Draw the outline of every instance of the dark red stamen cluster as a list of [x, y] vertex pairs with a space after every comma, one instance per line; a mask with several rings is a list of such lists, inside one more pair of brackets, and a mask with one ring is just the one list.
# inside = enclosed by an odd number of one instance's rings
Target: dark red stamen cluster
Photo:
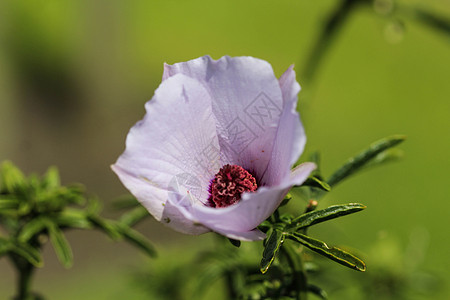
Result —
[[210, 190], [210, 195], [209, 202], [212, 207], [226, 207], [237, 203], [241, 198], [241, 194], [244, 192], [254, 192], [257, 188], [256, 180], [250, 173], [240, 166], [227, 164], [220, 169], [211, 183]]

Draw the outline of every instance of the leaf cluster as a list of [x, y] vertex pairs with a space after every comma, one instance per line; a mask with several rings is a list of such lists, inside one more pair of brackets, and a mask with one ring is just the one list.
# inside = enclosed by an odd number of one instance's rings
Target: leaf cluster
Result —
[[[313, 252], [351, 269], [362, 272], [366, 270], [366, 265], [360, 258], [344, 249], [332, 245], [308, 235], [308, 229], [312, 226], [364, 210], [367, 206], [357, 203], [333, 205], [323, 209], [317, 209], [319, 204], [318, 200], [328, 193], [335, 186], [349, 177], [363, 170], [386, 163], [398, 158], [401, 153], [394, 147], [404, 140], [404, 136], [392, 136], [374, 143], [366, 149], [350, 159], [325, 180], [320, 171], [320, 157], [316, 152], [311, 159], [316, 162], [318, 168], [302, 186], [298, 188], [307, 190], [310, 201], [304, 212], [297, 216], [289, 213], [280, 214], [280, 208], [268, 219], [260, 225], [259, 229], [265, 232], [267, 236], [263, 243], [262, 256], [259, 268], [245, 259], [245, 256], [235, 251], [230, 251], [231, 245], [227, 247], [222, 246], [215, 251], [202, 255], [203, 270], [198, 281], [199, 290], [196, 295], [201, 295], [201, 290], [211, 285], [219, 279], [225, 280], [229, 294], [229, 299], [306, 299], [308, 293], [314, 294], [321, 299], [327, 299], [327, 293], [319, 287], [310, 283], [308, 277], [318, 268], [311, 260], [312, 255], [304, 251], [305, 247]], [[283, 201], [281, 206], [287, 205], [293, 199], [289, 193]], [[231, 244], [236, 247], [240, 246], [239, 242], [231, 240]]]
[[153, 247], [144, 236], [130, 227], [143, 218], [142, 207], [138, 207], [123, 215], [121, 219], [117, 221], [104, 218], [100, 216], [100, 203], [96, 197], [87, 197], [82, 185], [73, 185], [65, 186], [61, 185], [57, 169], [51, 166], [41, 178], [35, 174], [25, 177], [23, 173], [10, 162], [6, 161], [1, 165], [0, 174], [0, 225], [4, 230], [5, 235], [0, 235], [0, 257], [7, 256], [20, 271], [27, 266], [41, 267], [43, 263], [41, 252], [42, 246], [49, 240], [52, 245], [59, 260], [63, 266], [70, 267], [73, 263], [73, 254], [64, 232], [69, 229], [99, 229], [115, 240], [123, 239], [135, 245], [149, 255], [154, 256], [155, 252]]

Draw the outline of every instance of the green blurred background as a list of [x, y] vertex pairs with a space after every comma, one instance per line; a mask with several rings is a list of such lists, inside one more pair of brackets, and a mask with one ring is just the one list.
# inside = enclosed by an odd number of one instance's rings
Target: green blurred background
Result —
[[[220, 1], [190, 0], [69, 1], [53, 0], [0, 0], [0, 160], [10, 159], [26, 172], [44, 172], [49, 165], [59, 166], [63, 183], [80, 182], [105, 202], [106, 215], [115, 216], [108, 206], [114, 198], [127, 192], [108, 166], [123, 152], [126, 134], [131, 126], [143, 116], [145, 103], [160, 83], [163, 63], [175, 63], [208, 54], [214, 57], [248, 55], [265, 59], [271, 63], [277, 76], [294, 62], [298, 80], [302, 86], [299, 107], [308, 138], [304, 161], [312, 151], [320, 150], [323, 157], [323, 172], [328, 174], [350, 157], [377, 139], [396, 133], [406, 134], [409, 138], [401, 147], [406, 153], [401, 161], [358, 175], [337, 188], [323, 200], [322, 206], [339, 203], [360, 202], [369, 206], [365, 212], [316, 228], [313, 234], [332, 243], [345, 244], [359, 250], [369, 265], [367, 272], [358, 276], [367, 277], [379, 267], [400, 275], [414, 288], [406, 299], [448, 299], [449, 260], [450, 162], [450, 31], [449, 27], [450, 5], [449, 0], [391, 1], [224, 0]], [[74, 250], [75, 266], [68, 271], [58, 264], [50, 246], [44, 250], [45, 267], [37, 272], [35, 288], [50, 299], [149, 299], [146, 292], [129, 276], [144, 265], [184, 262], [197, 251], [211, 246], [213, 235], [187, 236], [176, 233], [149, 219], [138, 227], [158, 247], [160, 259], [149, 261], [125, 243], [113, 243], [98, 232], [71, 231], [68, 236]], [[351, 291], [358, 282], [348, 269], [332, 266], [334, 277], [330, 299], [367, 299]], [[0, 299], [7, 299], [13, 295], [15, 274], [6, 260], [0, 260]], [[324, 29], [334, 15], [336, 21], [328, 32]], [[415, 277], [417, 269], [424, 274]]]

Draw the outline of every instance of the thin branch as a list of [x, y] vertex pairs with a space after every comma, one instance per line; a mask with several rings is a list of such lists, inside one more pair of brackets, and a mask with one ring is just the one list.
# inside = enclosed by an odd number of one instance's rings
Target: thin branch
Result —
[[338, 33], [341, 29], [353, 10], [356, 8], [357, 4], [360, 4], [368, 2], [367, 0], [342, 0], [341, 4], [333, 11], [327, 19], [327, 21], [309, 55], [303, 73], [303, 79], [311, 81], [313, 80], [321, 61], [333, 42]]

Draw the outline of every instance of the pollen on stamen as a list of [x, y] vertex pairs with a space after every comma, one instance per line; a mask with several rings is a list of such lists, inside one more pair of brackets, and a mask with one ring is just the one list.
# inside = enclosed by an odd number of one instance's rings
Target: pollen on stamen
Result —
[[246, 170], [240, 166], [226, 164], [228, 165], [223, 166], [215, 176], [211, 183], [210, 190], [209, 204], [213, 207], [220, 208], [232, 205], [240, 201], [242, 193], [247, 192], [252, 192], [256, 190], [258, 186], [257, 187], [256, 179]]

